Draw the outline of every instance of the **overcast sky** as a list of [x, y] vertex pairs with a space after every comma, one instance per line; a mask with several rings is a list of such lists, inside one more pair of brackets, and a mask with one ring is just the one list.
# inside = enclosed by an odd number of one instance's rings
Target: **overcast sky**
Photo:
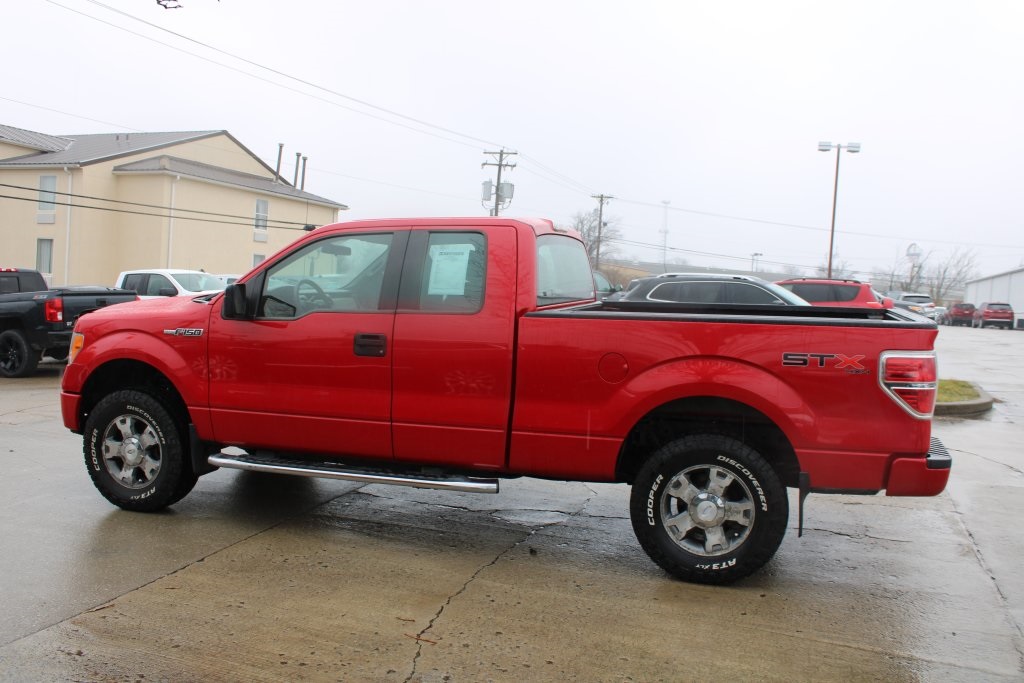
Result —
[[505, 148], [519, 153], [504, 179], [515, 183], [515, 197], [504, 215], [544, 216], [563, 224], [598, 205], [591, 195], [612, 195], [605, 211], [628, 242], [617, 245], [619, 254], [652, 261], [684, 259], [695, 266], [747, 268], [754, 252], [764, 268], [817, 267], [827, 260], [836, 154], [816, 151], [818, 141], [862, 143], [861, 154], [841, 153], [835, 257], [863, 277], [901, 262], [912, 242], [937, 261], [958, 250], [971, 250], [985, 276], [1024, 266], [1024, 221], [1020, 188], [1024, 158], [1024, 3], [1016, 1], [826, 2], [561, 1], [379, 0], [179, 0], [183, 7], [167, 11], [151, 0], [23, 0], [6, 9], [0, 123], [52, 134], [225, 129], [272, 167], [284, 142], [283, 176], [292, 179], [296, 151], [308, 156], [306, 190], [351, 206], [342, 219], [426, 215], [486, 215], [479, 184], [495, 174], [484, 152]]

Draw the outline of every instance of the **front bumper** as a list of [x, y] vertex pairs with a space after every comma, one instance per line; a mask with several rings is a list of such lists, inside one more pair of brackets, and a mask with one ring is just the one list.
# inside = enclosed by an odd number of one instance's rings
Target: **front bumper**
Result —
[[931, 436], [931, 444], [926, 458], [914, 457], [898, 458], [891, 463], [885, 495], [892, 496], [935, 496], [943, 491], [949, 479], [952, 461], [949, 452], [938, 438]]

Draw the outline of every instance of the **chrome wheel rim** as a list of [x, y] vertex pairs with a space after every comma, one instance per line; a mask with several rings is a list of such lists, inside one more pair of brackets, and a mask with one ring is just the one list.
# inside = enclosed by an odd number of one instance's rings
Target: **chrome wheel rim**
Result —
[[660, 507], [662, 526], [674, 543], [684, 550], [697, 556], [714, 557], [732, 553], [748, 539], [756, 516], [754, 500], [747, 484], [730, 471], [713, 465], [698, 465], [684, 470], [671, 479], [661, 494]]
[[134, 414], [124, 414], [111, 421], [104, 431], [102, 444], [103, 458], [106, 469], [112, 478], [124, 487], [131, 489], [141, 489], [150, 485], [159, 473], [161, 465], [161, 449], [157, 433], [149, 422]]

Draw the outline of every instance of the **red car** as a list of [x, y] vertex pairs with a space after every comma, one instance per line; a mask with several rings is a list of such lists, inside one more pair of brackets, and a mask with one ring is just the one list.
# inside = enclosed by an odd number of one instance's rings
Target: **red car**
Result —
[[1001, 326], [1011, 330], [1014, 324], [1015, 316], [1013, 309], [1008, 303], [983, 303], [974, 311], [973, 318], [973, 327], [983, 328], [987, 326]]
[[850, 279], [823, 279], [798, 278], [775, 282], [816, 306], [843, 306], [873, 308], [893, 308], [892, 300], [874, 291], [870, 284]]
[[968, 303], [958, 303], [952, 305], [945, 315], [945, 323], [951, 326], [972, 326], [974, 317], [975, 309], [974, 304]]

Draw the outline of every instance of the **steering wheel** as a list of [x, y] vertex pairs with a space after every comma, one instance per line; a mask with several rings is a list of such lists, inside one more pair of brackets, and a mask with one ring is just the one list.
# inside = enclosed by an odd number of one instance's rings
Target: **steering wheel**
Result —
[[[333, 308], [333, 301], [316, 282], [310, 279], [301, 279], [296, 285], [296, 293], [301, 304], [305, 306], [312, 306], [316, 308]], [[311, 294], [305, 295], [301, 292], [303, 285], [307, 285], [314, 290]]]

